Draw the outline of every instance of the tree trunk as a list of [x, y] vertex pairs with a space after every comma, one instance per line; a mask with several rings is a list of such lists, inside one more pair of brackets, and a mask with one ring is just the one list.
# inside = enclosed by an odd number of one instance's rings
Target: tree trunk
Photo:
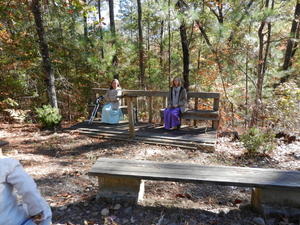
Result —
[[[110, 29], [112, 37], [112, 46], [118, 47], [116, 45], [116, 31], [115, 27], [114, 12], [114, 2], [113, 0], [109, 0], [109, 9], [110, 25]], [[117, 51], [117, 47], [116, 50], [116, 51], [113, 57], [112, 62], [112, 68], [114, 76], [114, 79], [119, 79], [119, 77], [117, 73], [116, 74], [116, 69], [118, 65]]]
[[101, 0], [98, 0], [98, 11], [99, 23], [100, 37], [101, 43], [100, 52], [102, 60], [104, 57], [104, 50], [102, 44], [103, 46], [103, 31], [101, 23], [102, 24], [101, 8]]
[[[267, 65], [267, 57], [269, 53], [270, 40], [271, 36], [271, 23], [265, 20], [263, 21], [262, 21], [258, 31], [259, 43], [259, 53], [258, 57], [257, 74], [256, 94], [255, 99], [255, 103], [254, 108], [252, 114], [251, 122], [250, 126], [254, 126], [257, 124], [259, 117], [260, 119], [262, 108], [262, 94], [264, 79], [265, 74]], [[265, 8], [269, 8], [269, 0], [266, 0]], [[274, 5], [274, 0], [272, 0], [272, 4], [271, 9], [273, 9]], [[265, 34], [264, 29], [267, 24], [267, 31]], [[266, 42], [264, 39], [266, 33], [267, 35]]]
[[184, 86], [187, 91], [188, 91], [189, 87], [189, 45], [187, 37], [186, 26], [184, 21], [183, 21], [180, 27], [180, 33], [181, 41], [183, 56], [183, 72]]
[[42, 56], [43, 64], [43, 68], [46, 74], [45, 79], [45, 80], [47, 87], [48, 96], [50, 103], [52, 107], [58, 108], [57, 98], [56, 94], [55, 83], [55, 77], [53, 72], [50, 58], [49, 53], [48, 45], [46, 39], [41, 12], [40, 8], [40, 4], [39, 0], [32, 0], [31, 9], [32, 12], [34, 16], [36, 28], [39, 40], [38, 39], [39, 44], [40, 52]]
[[189, 45], [189, 41], [187, 37], [187, 30], [185, 21], [184, 16], [184, 11], [189, 8], [188, 7], [187, 3], [183, 0], [179, 0], [178, 2], [177, 0], [176, 6], [180, 12], [181, 15], [182, 13], [183, 19], [182, 17], [180, 28], [179, 27], [180, 33], [181, 41], [183, 57], [183, 74], [184, 86], [188, 92], [189, 86]]
[[161, 21], [160, 34], [160, 61], [159, 59], [162, 75], [163, 76], [164, 76], [164, 72], [163, 57], [163, 53], [164, 49], [163, 42], [164, 26], [164, 20]]
[[[300, 0], [297, 0], [297, 3], [295, 8], [294, 19], [292, 23], [291, 31], [290, 32], [290, 37], [287, 43], [287, 45], [284, 59], [284, 63], [282, 69], [284, 70], [288, 70], [288, 68], [292, 65], [292, 61], [291, 60], [295, 53], [297, 48], [297, 43], [295, 40], [295, 39], [299, 39], [300, 25]], [[282, 81], [281, 79], [281, 83], [285, 82], [288, 79], [283, 79]]]
[[116, 34], [115, 27], [114, 12], [114, 0], [110, 0], [108, 1], [109, 3], [109, 10], [110, 26], [110, 30], [113, 37], [115, 37], [115, 32]]
[[[148, 65], [148, 80], [152, 79], [151, 78], [151, 74], [150, 76], [151, 70], [151, 66], [150, 59], [151, 55], [150, 50], [150, 21], [148, 18], [147, 23], [147, 59], [145, 60], [146, 62], [144, 63]], [[150, 6], [148, 3], [148, 7], [150, 8]], [[149, 2], [150, 4], [150, 1]]]
[[169, 86], [171, 83], [171, 39], [170, 18], [170, 1], [172, 0], [168, 0], [168, 76]]
[[144, 56], [143, 41], [142, 24], [142, 12], [141, 1], [139, 0], [137, 0], [138, 20], [138, 31], [139, 43], [138, 41], [139, 47], [139, 58], [140, 76], [140, 84], [141, 88], [144, 88], [145, 86], [144, 75], [145, 71], [144, 64]]

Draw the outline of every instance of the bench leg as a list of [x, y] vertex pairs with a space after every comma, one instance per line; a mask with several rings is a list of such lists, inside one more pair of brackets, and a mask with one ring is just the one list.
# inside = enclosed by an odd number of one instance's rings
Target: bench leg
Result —
[[219, 121], [217, 120], [212, 120], [212, 128], [216, 130], [217, 130], [219, 125]]
[[99, 175], [98, 180], [100, 191], [98, 195], [101, 198], [103, 198], [111, 200], [122, 200], [138, 202], [143, 200], [144, 190], [144, 181], [139, 179], [134, 178], [130, 178], [118, 176], [100, 176]]
[[164, 126], [162, 125], [164, 125], [164, 117], [163, 112], [160, 116], [160, 125]]
[[251, 203], [252, 207], [256, 210], [264, 214], [270, 214], [278, 212], [277, 208], [278, 209], [285, 208], [300, 208], [300, 191], [295, 190], [275, 189], [255, 188], [252, 190]]

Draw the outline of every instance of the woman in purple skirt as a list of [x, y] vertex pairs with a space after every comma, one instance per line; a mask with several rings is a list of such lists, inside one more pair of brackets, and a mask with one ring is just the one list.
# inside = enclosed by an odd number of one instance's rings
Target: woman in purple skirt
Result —
[[181, 86], [181, 81], [179, 77], [175, 77], [172, 83], [172, 87], [170, 89], [168, 97], [168, 106], [169, 107], [164, 110], [164, 127], [169, 130], [176, 129], [180, 128], [181, 121], [180, 120], [181, 113], [185, 112], [187, 101], [187, 93], [185, 88]]

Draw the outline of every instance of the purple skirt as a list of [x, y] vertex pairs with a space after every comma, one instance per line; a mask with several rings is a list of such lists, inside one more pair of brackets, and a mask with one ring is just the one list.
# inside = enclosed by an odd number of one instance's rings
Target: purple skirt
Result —
[[180, 107], [176, 107], [178, 108], [166, 108], [164, 111], [164, 128], [166, 129], [177, 128], [180, 124], [180, 117], [181, 111]]

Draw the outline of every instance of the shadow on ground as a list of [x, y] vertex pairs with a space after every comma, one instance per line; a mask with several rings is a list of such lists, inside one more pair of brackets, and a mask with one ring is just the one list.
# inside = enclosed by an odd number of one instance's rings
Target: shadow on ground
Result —
[[[136, 204], [124, 201], [108, 201], [97, 197], [98, 190], [97, 183], [97, 179], [93, 177], [89, 177], [85, 174], [81, 174], [75, 171], [71, 173], [58, 176], [54, 174], [46, 178], [37, 180], [37, 185], [42, 188], [42, 193], [47, 199], [52, 206], [54, 224], [115, 224], [131, 224], [146, 225], [150, 224], [171, 225], [187, 224], [192, 225], [202, 225], [200, 224], [217, 225], [237, 224], [244, 225], [253, 224], [253, 217], [258, 216], [246, 205], [243, 207], [226, 207], [227, 202], [231, 202], [234, 197], [232, 193], [232, 189], [215, 185], [185, 184], [175, 183], [170, 189], [170, 185], [162, 182], [145, 182], [145, 200], [140, 204]], [[176, 195], [180, 189], [185, 191], [193, 195], [188, 204], [184, 203], [188, 200]], [[101, 215], [103, 209], [110, 210], [106, 216]], [[208, 205], [206, 206], [197, 206], [198, 202], [201, 202]], [[162, 188], [162, 196], [156, 191]], [[173, 204], [167, 204], [165, 200], [169, 200]], [[207, 201], [207, 199], [216, 199], [213, 201]], [[181, 189], [175, 188], [176, 185], [181, 187]], [[165, 193], [168, 189], [169, 193]]]
[[[114, 141], [107, 139], [102, 139], [104, 140], [93, 142], [95, 143], [84, 144], [77, 146], [73, 148], [64, 148], [58, 143], [59, 144], [51, 143], [47, 144], [43, 144], [39, 146], [32, 152], [33, 154], [50, 156], [51, 157], [57, 157], [74, 156], [78, 156], [82, 154], [95, 151], [100, 151], [98, 152], [104, 151], [106, 152], [105, 156], [109, 156], [113, 154], [113, 150], [120, 147], [134, 145], [134, 143], [123, 141]], [[73, 141], [74, 143], [74, 140], [70, 140]]]
[[[167, 207], [159, 205], [155, 206], [146, 206], [124, 202], [108, 202], [97, 198], [93, 195], [90, 199], [84, 202], [78, 202], [58, 208], [53, 208], [53, 223], [56, 224], [113, 224], [131, 224], [146, 225], [150, 224], [171, 225], [188, 224], [190, 225], [213, 224], [217, 225], [238, 224], [248, 225], [253, 224], [251, 218], [256, 215], [256, 214], [251, 211], [249, 207], [245, 207], [241, 209], [236, 209], [225, 212], [220, 212], [216, 213], [199, 209], [192, 209], [171, 207]], [[108, 209], [109, 211], [106, 216], [101, 215], [102, 209]], [[120, 208], [116, 206], [120, 203]]]

